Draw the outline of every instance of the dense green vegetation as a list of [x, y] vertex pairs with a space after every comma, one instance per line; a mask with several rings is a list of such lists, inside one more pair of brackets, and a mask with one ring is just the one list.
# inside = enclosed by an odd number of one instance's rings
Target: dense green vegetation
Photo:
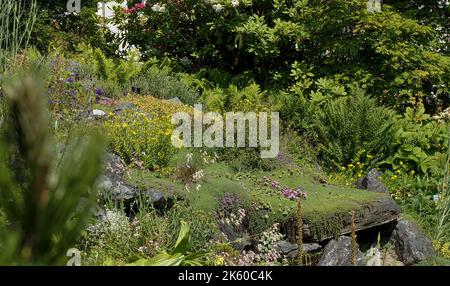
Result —
[[[114, 17], [107, 19], [95, 15], [98, 1], [83, 1], [81, 13], [67, 15], [61, 1], [37, 1], [27, 5], [1, 0], [0, 26], [0, 71], [0, 264], [64, 264], [67, 250], [74, 247], [81, 251], [84, 265], [296, 265], [296, 261], [286, 259], [273, 249], [276, 241], [291, 234], [283, 232], [280, 226], [299, 219], [299, 204], [303, 222], [316, 231], [331, 236], [338, 234], [341, 218], [382, 198], [391, 197], [402, 207], [407, 217], [416, 221], [432, 239], [439, 257], [421, 263], [425, 265], [447, 264], [450, 257], [450, 189], [449, 184], [450, 144], [450, 60], [448, 15], [449, 5], [444, 1], [430, 1], [420, 5], [413, 1], [384, 1], [381, 12], [369, 12], [364, 0], [280, 0], [146, 1], [130, 1], [127, 10], [117, 6]], [[170, 119], [175, 112], [192, 113], [194, 103], [202, 103], [205, 111], [279, 112], [281, 125], [281, 149], [278, 158], [261, 160], [258, 148], [175, 148], [170, 140], [174, 127]], [[158, 190], [168, 199], [161, 205], [149, 204], [143, 196], [130, 206], [103, 193], [101, 185], [102, 176], [101, 157], [103, 153], [116, 154], [125, 163], [118, 172], [126, 184], [139, 191]], [[390, 193], [382, 194], [355, 189], [353, 184], [374, 168], [383, 172], [382, 179]], [[253, 252], [236, 250], [236, 243], [252, 242]], [[114, 34], [107, 29], [106, 24], [114, 24], [127, 33]], [[227, 226], [239, 237], [226, 237]], [[119, 49], [119, 44], [127, 42], [129, 49]], [[102, 215], [93, 214], [94, 205]]]

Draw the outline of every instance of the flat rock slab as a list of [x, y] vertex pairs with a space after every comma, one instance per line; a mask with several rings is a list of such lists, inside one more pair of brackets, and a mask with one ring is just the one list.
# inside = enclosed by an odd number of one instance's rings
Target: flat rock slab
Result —
[[[356, 231], [363, 230], [397, 221], [401, 213], [401, 209], [393, 199], [388, 196], [385, 196], [372, 202], [363, 204], [359, 209], [355, 210], [355, 225]], [[306, 242], [320, 242], [342, 235], [350, 234], [352, 230], [352, 216], [350, 212], [348, 213], [344, 213], [332, 215], [328, 218], [321, 219], [321, 221], [312, 223], [305, 219], [303, 229], [303, 240]], [[292, 219], [282, 224], [283, 233], [287, 235], [289, 240], [292, 242], [296, 241], [295, 235], [297, 232], [296, 221]]]

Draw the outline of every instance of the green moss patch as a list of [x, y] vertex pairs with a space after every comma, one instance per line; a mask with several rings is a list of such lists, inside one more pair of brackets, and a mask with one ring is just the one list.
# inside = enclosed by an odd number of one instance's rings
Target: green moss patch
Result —
[[[222, 197], [228, 192], [237, 193], [244, 203], [248, 213], [248, 225], [250, 233], [254, 234], [262, 232], [275, 223], [281, 223], [285, 225], [295, 225], [296, 217], [296, 202], [285, 198], [280, 191], [273, 188], [269, 182], [278, 181], [281, 187], [286, 186], [292, 188], [303, 188], [308, 194], [307, 199], [302, 200], [303, 219], [308, 226], [311, 233], [319, 237], [338, 234], [344, 223], [348, 221], [349, 212], [353, 210], [357, 212], [369, 204], [378, 200], [386, 195], [355, 189], [322, 184], [317, 182], [312, 173], [303, 172], [298, 169], [281, 169], [274, 172], [261, 172], [235, 173], [226, 163], [214, 163], [204, 168], [205, 178], [201, 183], [201, 187], [198, 191], [191, 187], [191, 192], [186, 192], [184, 184], [175, 179], [175, 174], [168, 177], [161, 177], [153, 173], [141, 171], [133, 171], [130, 179], [131, 183], [159, 189], [163, 191], [172, 191], [187, 199], [193, 208], [212, 214], [218, 205], [218, 199]], [[290, 235], [295, 237], [295, 232]], [[291, 231], [296, 227], [291, 227]]]

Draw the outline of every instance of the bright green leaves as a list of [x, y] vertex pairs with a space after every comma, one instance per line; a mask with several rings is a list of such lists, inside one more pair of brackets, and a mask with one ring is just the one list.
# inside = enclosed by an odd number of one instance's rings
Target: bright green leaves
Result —
[[181, 221], [181, 226], [179, 234], [173, 250], [170, 254], [164, 251], [157, 255], [149, 259], [141, 259], [135, 262], [127, 265], [132, 266], [201, 266], [202, 264], [200, 259], [205, 255], [199, 253], [197, 254], [192, 254], [187, 252], [189, 244], [191, 229], [191, 225], [185, 222], [186, 221]]

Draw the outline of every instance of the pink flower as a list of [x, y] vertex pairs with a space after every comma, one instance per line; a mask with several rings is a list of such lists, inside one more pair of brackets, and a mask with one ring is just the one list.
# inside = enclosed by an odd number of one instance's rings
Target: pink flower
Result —
[[139, 3], [135, 4], [134, 8], [138, 11], [144, 9], [146, 5], [144, 4], [146, 3]]
[[132, 14], [134, 12], [134, 8], [127, 8], [123, 10], [125, 11], [124, 12], [127, 14]]
[[301, 189], [293, 190], [287, 187], [285, 187], [282, 191], [283, 196], [290, 200], [295, 200], [299, 198], [303, 198], [306, 199], [308, 194]]
[[145, 3], [136, 3], [133, 7], [129, 8], [125, 8], [124, 11], [127, 14], [131, 14], [135, 12], [137, 12], [141, 10], [145, 9], [146, 5]]

